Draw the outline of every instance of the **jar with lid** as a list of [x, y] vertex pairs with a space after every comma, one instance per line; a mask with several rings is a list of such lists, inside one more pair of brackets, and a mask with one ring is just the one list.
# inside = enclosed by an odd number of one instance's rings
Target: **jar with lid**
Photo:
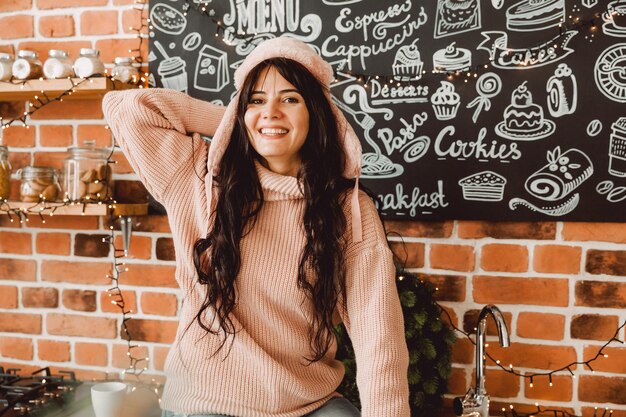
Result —
[[94, 75], [105, 75], [105, 67], [99, 57], [99, 52], [97, 49], [85, 48], [81, 48], [79, 58], [76, 59], [73, 66], [76, 76], [84, 78]]
[[42, 69], [42, 64], [36, 52], [28, 50], [20, 50], [17, 57], [12, 66], [12, 72], [14, 77], [21, 80], [40, 78], [43, 74]]
[[8, 149], [4, 146], [0, 146], [0, 200], [8, 200], [10, 193], [10, 188], [11, 166], [8, 157]]
[[104, 201], [113, 195], [112, 171], [108, 159], [111, 150], [104, 148], [97, 148], [91, 143], [86, 142], [87, 146], [81, 147], [72, 147], [68, 149], [69, 157], [65, 160], [64, 179], [64, 187], [65, 197], [73, 201], [79, 200], [100, 201]]
[[51, 167], [28, 166], [17, 170], [21, 180], [20, 187], [20, 200], [24, 202], [37, 202], [41, 200], [50, 201], [55, 201], [61, 196], [61, 190], [59, 182], [59, 170]]
[[13, 63], [13, 59], [11, 55], [7, 53], [0, 53], [0, 80], [5, 81], [9, 81], [13, 73], [12, 71]]
[[49, 79], [55, 79], [71, 77], [74, 73], [72, 66], [72, 62], [69, 57], [69, 55], [66, 51], [53, 49], [49, 51], [49, 58], [44, 62], [43, 70], [45, 77]]
[[129, 83], [131, 82], [136, 83], [139, 77], [139, 70], [132, 65], [132, 59], [128, 57], [115, 57], [115, 65], [111, 72], [112, 77], [115, 79], [125, 83]]

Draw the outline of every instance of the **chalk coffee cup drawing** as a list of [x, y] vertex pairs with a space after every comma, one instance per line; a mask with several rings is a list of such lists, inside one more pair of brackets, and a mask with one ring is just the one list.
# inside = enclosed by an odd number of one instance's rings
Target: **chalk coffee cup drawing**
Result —
[[608, 10], [610, 14], [613, 25], [616, 29], [626, 30], [626, 3], [613, 2], [608, 5]]
[[91, 389], [91, 395], [92, 405], [95, 413], [95, 417], [119, 417], [125, 399], [127, 384], [120, 382], [104, 382], [93, 385]]
[[173, 58], [168, 58], [160, 62], [157, 71], [162, 80], [163, 87], [173, 89], [179, 91], [187, 92], [188, 85], [186, 67], [186, 62], [179, 57], [171, 57]]

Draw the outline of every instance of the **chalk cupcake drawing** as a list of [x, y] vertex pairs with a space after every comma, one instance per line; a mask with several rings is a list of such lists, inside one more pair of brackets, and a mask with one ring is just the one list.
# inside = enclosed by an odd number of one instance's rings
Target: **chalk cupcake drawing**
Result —
[[514, 198], [509, 201], [510, 210], [515, 210], [519, 204], [535, 211], [552, 216], [559, 216], [569, 213], [577, 207], [580, 199], [578, 192], [568, 198], [568, 196], [573, 192], [585, 181], [592, 176], [594, 170], [592, 162], [586, 154], [577, 149], [573, 148], [562, 153], [561, 148], [558, 146], [551, 151], [547, 152], [547, 163], [531, 175], [525, 182], [525, 190], [534, 197], [538, 199], [556, 204], [549, 206], [539, 207], [522, 198]]
[[505, 186], [507, 182], [506, 178], [492, 171], [484, 171], [467, 176], [458, 181], [458, 183], [461, 187], [464, 200], [473, 201], [495, 202], [503, 200]]
[[507, 8], [506, 14], [507, 28], [512, 31], [534, 31], [557, 27], [565, 21], [565, 0], [523, 0]]
[[544, 118], [543, 109], [539, 106], [533, 103], [532, 93], [526, 88], [526, 81], [514, 90], [511, 97], [511, 105], [506, 107], [503, 115], [505, 119], [496, 126], [495, 131], [501, 137], [512, 140], [527, 141], [532, 141], [542, 139], [551, 135], [555, 130], [555, 122]]
[[150, 11], [150, 23], [153, 28], [167, 34], [176, 35], [181, 34], [185, 29], [187, 25], [187, 19], [182, 13], [170, 5], [161, 3], [157, 3]]
[[230, 81], [229, 75], [227, 53], [209, 45], [204, 45], [200, 51], [196, 64], [194, 79], [194, 87], [199, 90], [215, 92], [221, 91]]
[[445, 48], [437, 51], [433, 54], [433, 67], [435, 72], [454, 72], [469, 69], [471, 66], [472, 57], [471, 52], [467, 49], [455, 47], [456, 42], [453, 42]]
[[594, 70], [594, 75], [597, 87], [606, 97], [614, 101], [622, 103], [626, 102], [626, 43], [615, 44], [608, 48], [601, 54], [596, 62]]
[[602, 15], [604, 22], [602, 27], [604, 34], [615, 37], [626, 37], [626, 3], [622, 0], [617, 0], [607, 4], [607, 12]]
[[553, 76], [548, 81], [546, 85], [548, 109], [552, 117], [559, 117], [574, 113], [577, 106], [578, 88], [576, 79], [570, 67], [566, 63], [561, 63], [557, 67]]
[[440, 38], [470, 31], [481, 28], [481, 21], [480, 0], [438, 0], [435, 27], [434, 38]]
[[611, 129], [609, 149], [609, 167], [608, 171], [611, 175], [619, 177], [626, 177], [626, 117], [622, 117], [612, 124]]
[[188, 78], [186, 68], [186, 62], [181, 57], [177, 56], [170, 57], [158, 40], [152, 42], [152, 43], [164, 58], [158, 65], [157, 72], [160, 77], [163, 87], [181, 91], [186, 93], [188, 89]]
[[446, 81], [440, 81], [441, 85], [435, 92], [430, 99], [435, 116], [438, 120], [449, 120], [455, 118], [460, 104], [460, 95], [455, 92], [454, 84]]
[[424, 64], [421, 58], [420, 51], [416, 44], [419, 39], [415, 39], [410, 45], [402, 45], [396, 52], [392, 67], [394, 78], [397, 80], [407, 81], [412, 79], [417, 80], [421, 79]]
[[488, 72], [481, 75], [477, 82], [476, 87], [479, 96], [472, 101], [467, 106], [468, 109], [473, 107], [477, 107], [472, 117], [473, 122], [476, 123], [479, 115], [483, 110], [488, 111], [491, 107], [491, 101], [490, 99], [495, 97], [500, 93], [502, 86], [501, 78], [496, 74], [492, 72]]

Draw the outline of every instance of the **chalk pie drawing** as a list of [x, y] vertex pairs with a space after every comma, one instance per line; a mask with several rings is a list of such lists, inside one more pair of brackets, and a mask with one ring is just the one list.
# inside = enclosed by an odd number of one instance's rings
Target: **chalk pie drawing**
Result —
[[542, 139], [551, 135], [555, 130], [555, 122], [544, 118], [543, 109], [539, 106], [533, 103], [532, 94], [526, 87], [526, 81], [514, 90], [511, 97], [511, 105], [506, 107], [503, 115], [505, 119], [496, 126], [495, 131], [501, 137], [512, 140], [527, 141], [532, 141]]
[[181, 58], [177, 56], [170, 57], [158, 40], [152, 42], [152, 43], [164, 58], [159, 64], [157, 70], [158, 75], [160, 76], [163, 87], [173, 89], [179, 91], [187, 92], [188, 88], [188, 80], [186, 68], [186, 62]]
[[574, 148], [562, 153], [559, 146], [547, 152], [547, 159], [548, 163], [539, 169], [528, 178], [525, 183], [525, 190], [536, 198], [548, 202], [557, 202], [552, 206], [539, 207], [521, 198], [514, 198], [509, 201], [510, 210], [515, 210], [518, 205], [523, 205], [534, 211], [553, 216], [559, 216], [569, 213], [577, 207], [580, 198], [578, 193], [568, 197], [574, 191], [593, 174], [594, 170], [592, 162], [586, 154], [579, 150]]
[[186, 27], [187, 23], [186, 17], [179, 11], [169, 5], [161, 3], [157, 3], [150, 11], [150, 24], [156, 29], [167, 34], [177, 35], [182, 33]]
[[153, 52], [155, 51], [150, 50], [148, 58], [148, 62], [152, 62], [158, 59], [157, 55]]
[[434, 38], [440, 38], [470, 31], [481, 28], [481, 21], [480, 0], [438, 0], [435, 27]]
[[[363, 129], [365, 141], [371, 146], [374, 152], [364, 153], [362, 155], [361, 178], [377, 179], [384, 178], [391, 178], [399, 176], [404, 172], [403, 166], [392, 161], [385, 155], [383, 155], [380, 147], [371, 136], [371, 132], [375, 126], [375, 120], [371, 117], [370, 113], [385, 113], [385, 119], [390, 120], [393, 116], [393, 112], [389, 109], [372, 109], [367, 102], [367, 92], [359, 85], [353, 85], [345, 89], [343, 96], [345, 103], [341, 101], [333, 96], [332, 98], [335, 104], [342, 110], [354, 118], [357, 124]], [[347, 104], [353, 104], [359, 101], [359, 110], [354, 110]]]
[[504, 0], [491, 0], [491, 3], [494, 8], [498, 10], [501, 9], [504, 3]]
[[469, 69], [471, 66], [472, 57], [471, 52], [467, 49], [455, 47], [455, 42], [453, 42], [445, 48], [437, 51], [433, 54], [433, 67], [436, 72], [454, 72]]
[[609, 149], [609, 174], [619, 177], [626, 177], [626, 117], [622, 117], [612, 124], [611, 129]]
[[603, 181], [597, 184], [596, 188], [596, 192], [601, 195], [605, 195], [607, 200], [612, 203], [615, 203], [623, 201], [626, 199], [626, 186], [620, 186], [616, 187], [612, 181], [608, 180], [607, 181]]
[[156, 80], [153, 73], [150, 73], [149, 77], [148, 78], [148, 85], [151, 87], [156, 87]]
[[421, 79], [424, 64], [421, 58], [420, 52], [416, 44], [419, 39], [415, 39], [410, 45], [402, 45], [396, 52], [392, 67], [394, 78], [397, 80], [402, 80], [407, 81], [412, 79], [417, 80]]
[[607, 35], [615, 37], [626, 37], [626, 3], [621, 0], [617, 0], [608, 4], [607, 8], [607, 12], [603, 14], [604, 23], [602, 28], [604, 33]]
[[227, 56], [226, 52], [220, 50], [214, 47], [205, 44], [199, 53], [194, 76], [194, 87], [199, 90], [215, 92], [221, 91], [229, 82], [229, 76]]
[[507, 9], [506, 14], [507, 28], [512, 31], [536, 31], [559, 26], [565, 19], [565, 0], [522, 0]]
[[577, 105], [578, 90], [576, 78], [572, 72], [571, 68], [566, 63], [560, 63], [556, 69], [554, 74], [548, 81], [546, 86], [548, 109], [552, 117], [559, 117], [574, 113], [576, 109]]
[[605, 50], [600, 56], [596, 62], [594, 70], [594, 75], [597, 87], [606, 97], [614, 101], [622, 103], [626, 102], [626, 42], [619, 44], [615, 44]]
[[455, 92], [454, 84], [446, 81], [440, 81], [441, 85], [430, 98], [431, 104], [435, 114], [435, 117], [439, 120], [449, 120], [455, 118], [460, 104], [460, 95]]
[[192, 32], [185, 36], [185, 37], [182, 44], [183, 48], [188, 51], [193, 51], [197, 49], [200, 45], [202, 40], [201, 35], [197, 32]]
[[601, 121], [597, 119], [593, 119], [588, 125], [587, 128], [587, 132], [588, 136], [593, 137], [597, 136], [602, 130], [603, 126]]
[[468, 109], [473, 107], [477, 107], [472, 117], [473, 122], [476, 123], [479, 115], [483, 110], [488, 111], [491, 107], [491, 100], [489, 99], [496, 97], [501, 92], [502, 84], [501, 78], [496, 74], [492, 72], [488, 72], [481, 75], [477, 82], [476, 87], [479, 96], [472, 101], [467, 106]]
[[458, 183], [461, 187], [464, 201], [465, 200], [491, 202], [503, 200], [505, 186], [507, 182], [506, 178], [492, 171], [485, 171], [473, 174], [461, 179]]

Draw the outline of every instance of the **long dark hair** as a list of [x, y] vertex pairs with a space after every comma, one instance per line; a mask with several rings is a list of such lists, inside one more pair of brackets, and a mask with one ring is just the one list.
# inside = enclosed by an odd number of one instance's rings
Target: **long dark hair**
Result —
[[[235, 336], [237, 330], [229, 316], [237, 302], [234, 283], [241, 266], [240, 240], [254, 227], [258, 214], [264, 203], [263, 194], [254, 162], [261, 159], [249, 142], [244, 120], [246, 109], [256, 81], [265, 68], [273, 67], [301, 93], [309, 113], [309, 132], [300, 151], [301, 164], [297, 176], [306, 204], [302, 220], [306, 241], [299, 264], [297, 284], [305, 292], [313, 307], [312, 322], [309, 329], [310, 356], [305, 358], [310, 362], [318, 361], [324, 357], [333, 342], [333, 314], [341, 297], [345, 306], [345, 286], [344, 259], [346, 220], [343, 209], [347, 191], [355, 182], [342, 178], [345, 156], [338, 138], [337, 123], [327, 98], [328, 93], [316, 78], [302, 65], [295, 61], [282, 58], [273, 58], [262, 62], [249, 72], [242, 86], [237, 111], [237, 119], [230, 142], [220, 163], [219, 172], [214, 181], [217, 187], [218, 196], [213, 225], [206, 238], [197, 239], [194, 249], [194, 263], [201, 284], [206, 285], [206, 297], [194, 320], [206, 331], [217, 336], [222, 331], [224, 337], [218, 351], [223, 347], [230, 335]], [[212, 309], [215, 313], [208, 324], [202, 318], [207, 309]], [[213, 326], [216, 319], [220, 329]]]

